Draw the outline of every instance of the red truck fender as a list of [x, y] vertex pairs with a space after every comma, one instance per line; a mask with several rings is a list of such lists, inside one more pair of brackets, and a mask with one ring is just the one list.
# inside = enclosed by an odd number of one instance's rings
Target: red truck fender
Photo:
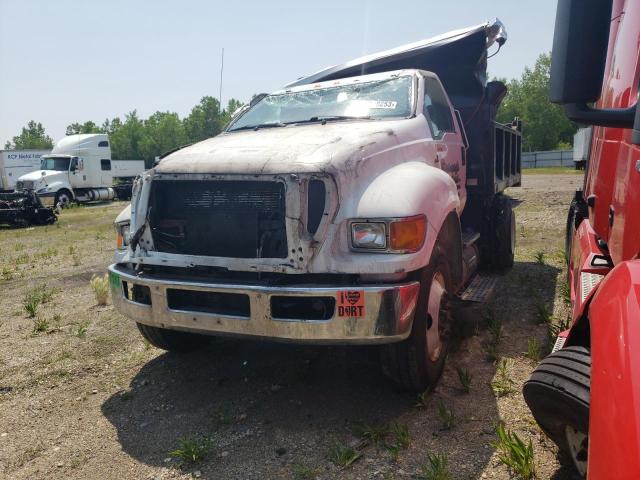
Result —
[[591, 329], [591, 391], [589, 432], [588, 479], [640, 479], [640, 259], [619, 264], [603, 280], [592, 300], [588, 312]]

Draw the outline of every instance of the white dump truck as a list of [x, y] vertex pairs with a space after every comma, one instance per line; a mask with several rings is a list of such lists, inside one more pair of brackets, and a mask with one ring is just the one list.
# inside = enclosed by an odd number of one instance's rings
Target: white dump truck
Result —
[[114, 307], [137, 323], [141, 334], [153, 345], [171, 351], [186, 351], [204, 346], [213, 335], [326, 344], [378, 344], [384, 373], [405, 388], [421, 391], [434, 385], [441, 374], [451, 336], [453, 303], [485, 300], [497, 278], [477, 271], [500, 271], [513, 266], [516, 221], [504, 189], [521, 183], [521, 123], [502, 125], [493, 120], [506, 89], [502, 82], [486, 82], [487, 49], [505, 43], [506, 33], [498, 20], [338, 65], [299, 80], [274, 93], [257, 96], [220, 135], [168, 154], [135, 181], [131, 205], [116, 218], [117, 246], [114, 263], [108, 268]]
[[16, 188], [16, 183], [19, 177], [30, 172], [40, 169], [41, 159], [42, 155], [48, 154], [51, 150], [0, 150], [0, 191], [12, 191]]
[[16, 191], [33, 190], [45, 205], [64, 205], [70, 202], [86, 202], [112, 200], [116, 198], [124, 200], [130, 199], [133, 179], [144, 171], [144, 160], [112, 160], [108, 134], [79, 134], [67, 136], [58, 141], [51, 152], [41, 157], [39, 169], [21, 176], [16, 183]]

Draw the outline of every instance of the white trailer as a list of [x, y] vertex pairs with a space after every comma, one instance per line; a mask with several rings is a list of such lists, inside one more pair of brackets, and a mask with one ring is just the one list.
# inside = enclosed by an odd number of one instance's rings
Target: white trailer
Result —
[[0, 150], [0, 191], [9, 191], [13, 190], [19, 177], [26, 174], [39, 169], [42, 155], [48, 154], [51, 150]]
[[64, 137], [56, 144], [51, 152], [41, 157], [40, 169], [19, 177], [16, 190], [34, 190], [44, 204], [65, 204], [72, 201], [83, 202], [112, 200], [116, 197], [125, 200], [130, 198], [133, 179], [144, 171], [144, 160], [112, 160], [109, 138], [107, 134], [81, 134]]
[[580, 128], [574, 136], [573, 149], [573, 159], [576, 170], [585, 170], [587, 160], [589, 156], [591, 144], [593, 127], [589, 126], [590, 127]]

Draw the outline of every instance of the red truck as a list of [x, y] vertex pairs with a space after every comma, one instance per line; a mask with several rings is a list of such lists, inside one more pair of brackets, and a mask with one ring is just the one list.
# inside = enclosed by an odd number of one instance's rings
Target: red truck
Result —
[[578, 123], [594, 125], [583, 190], [577, 191], [568, 213], [566, 245], [572, 310], [570, 327], [559, 335], [553, 352], [541, 362], [523, 388], [524, 397], [539, 425], [560, 448], [570, 455], [581, 476], [592, 479], [640, 479], [640, 213], [640, 110], [636, 108], [639, 88], [640, 3], [636, 0], [558, 0], [551, 73], [550, 97], [553, 102], [563, 104], [568, 117]]

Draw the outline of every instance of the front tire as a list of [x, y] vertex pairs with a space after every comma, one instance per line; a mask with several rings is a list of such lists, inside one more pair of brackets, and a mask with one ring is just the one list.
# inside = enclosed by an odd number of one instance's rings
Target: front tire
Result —
[[58, 191], [55, 197], [55, 201], [54, 205], [60, 209], [68, 207], [71, 203], [73, 199], [71, 194], [68, 190], [65, 189]]
[[144, 338], [152, 345], [158, 348], [171, 352], [182, 353], [186, 353], [198, 350], [206, 346], [210, 343], [212, 337], [205, 335], [198, 334], [174, 330], [159, 328], [137, 323], [138, 329]]
[[449, 345], [452, 319], [450, 313], [448, 298], [453, 289], [450, 268], [442, 248], [437, 244], [432, 254], [433, 264], [426, 267], [420, 272], [420, 290], [410, 336], [405, 341], [382, 346], [381, 355], [381, 363], [384, 374], [403, 389], [418, 392], [422, 392], [432, 388], [441, 376]]
[[571, 346], [559, 350], [546, 357], [534, 371], [529, 380], [524, 384], [523, 393], [525, 400], [537, 422], [543, 430], [558, 446], [564, 452], [569, 455], [581, 476], [586, 478], [589, 423], [591, 359], [589, 349], [577, 346]]

